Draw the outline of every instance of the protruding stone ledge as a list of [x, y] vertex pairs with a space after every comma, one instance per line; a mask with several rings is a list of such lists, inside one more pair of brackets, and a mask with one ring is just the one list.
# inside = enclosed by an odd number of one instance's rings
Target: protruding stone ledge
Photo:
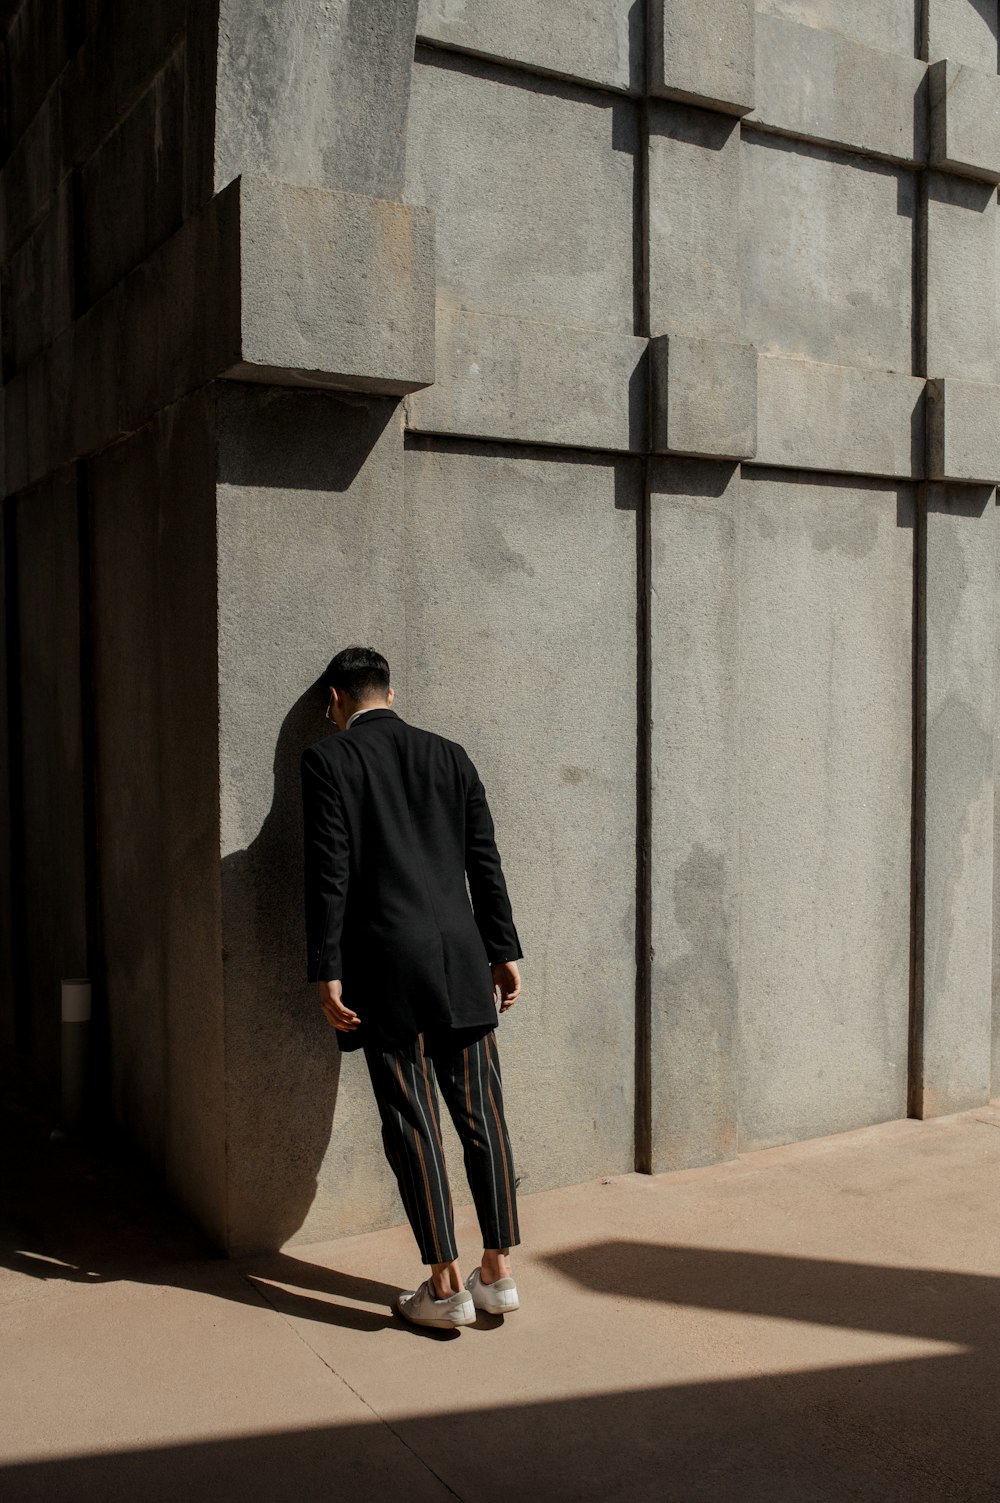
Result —
[[754, 457], [757, 445], [757, 353], [753, 346], [730, 341], [693, 339], [671, 334], [650, 340], [652, 393], [651, 446], [655, 452], [723, 459], [746, 459]]
[[760, 354], [758, 361], [757, 463], [761, 464], [896, 478], [913, 478], [922, 475], [924, 443], [924, 379], [903, 374], [809, 361], [802, 358]]
[[650, 0], [647, 45], [647, 88], [651, 94], [743, 116], [754, 108], [754, 0]]
[[925, 113], [919, 102], [926, 71], [925, 63], [871, 48], [831, 32], [766, 14], [758, 14], [755, 25], [756, 106], [746, 121], [801, 139], [839, 146], [912, 165], [926, 161]]
[[541, 323], [438, 305], [436, 316], [438, 376], [434, 384], [406, 398], [407, 426], [414, 431], [625, 452], [645, 449], [647, 398], [645, 363], [647, 341], [631, 335]]
[[942, 58], [931, 65], [928, 71], [930, 112], [930, 165], [991, 183], [1000, 183], [1000, 76]]
[[1000, 483], [1000, 385], [948, 377], [927, 382], [927, 463], [929, 479], [991, 485]]

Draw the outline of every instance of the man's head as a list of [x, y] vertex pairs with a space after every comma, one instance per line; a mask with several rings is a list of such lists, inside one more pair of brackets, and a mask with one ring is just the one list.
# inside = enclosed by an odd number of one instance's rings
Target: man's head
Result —
[[390, 706], [395, 693], [390, 684], [389, 665], [384, 657], [374, 649], [357, 646], [350, 646], [337, 653], [328, 665], [323, 680], [331, 697], [326, 713], [342, 731], [351, 715], [361, 707]]

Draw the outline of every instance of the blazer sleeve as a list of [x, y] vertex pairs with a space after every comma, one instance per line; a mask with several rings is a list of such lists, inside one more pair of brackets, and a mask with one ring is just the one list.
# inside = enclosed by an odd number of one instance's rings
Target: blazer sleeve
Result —
[[499, 854], [495, 841], [493, 822], [485, 791], [474, 764], [466, 757], [468, 782], [466, 793], [465, 828], [465, 864], [476, 923], [481, 934], [490, 964], [521, 958], [523, 954], [514, 921]]
[[304, 854], [304, 886], [307, 952], [307, 980], [322, 981], [342, 978], [341, 941], [349, 878], [349, 838], [341, 795], [331, 780], [316, 747], [306, 747], [300, 759], [303, 808]]

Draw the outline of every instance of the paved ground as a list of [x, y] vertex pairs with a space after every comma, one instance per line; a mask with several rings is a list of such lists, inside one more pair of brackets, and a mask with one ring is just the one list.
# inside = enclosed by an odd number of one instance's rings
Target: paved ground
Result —
[[[1000, 1105], [926, 1123], [904, 1121], [746, 1156], [733, 1164], [649, 1179], [632, 1175], [522, 1198], [525, 1245], [517, 1259], [522, 1311], [454, 1334], [422, 1334], [401, 1326], [386, 1309], [394, 1292], [418, 1274], [407, 1228], [235, 1261], [221, 1259], [129, 1172], [83, 1161], [65, 1144], [21, 1156], [0, 1272], [0, 1497], [7, 1503], [220, 1503], [286, 1499], [334, 1503], [545, 1500], [706, 1500], [897, 1500], [906, 1503], [997, 1503], [1000, 1495]], [[463, 1245], [475, 1254], [474, 1223], [462, 1217]]]

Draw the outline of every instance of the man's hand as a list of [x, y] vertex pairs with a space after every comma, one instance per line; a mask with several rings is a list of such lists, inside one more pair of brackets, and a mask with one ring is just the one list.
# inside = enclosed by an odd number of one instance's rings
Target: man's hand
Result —
[[499, 987], [500, 1001], [499, 1012], [504, 1013], [517, 1001], [521, 991], [521, 981], [516, 961], [497, 962], [490, 966], [495, 989]]
[[329, 1023], [338, 1031], [351, 1032], [357, 1029], [361, 1021], [357, 1014], [342, 1003], [342, 984], [339, 980], [319, 981], [323, 1011]]

